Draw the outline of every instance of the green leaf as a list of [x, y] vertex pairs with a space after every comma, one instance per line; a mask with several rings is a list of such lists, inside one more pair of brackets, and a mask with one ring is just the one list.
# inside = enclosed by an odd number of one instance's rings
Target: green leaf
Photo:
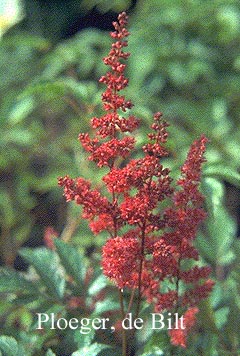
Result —
[[0, 292], [7, 292], [11, 293], [11, 292], [15, 293], [19, 292], [32, 293], [37, 293], [36, 286], [35, 286], [30, 282], [25, 279], [19, 272], [10, 269], [4, 268], [0, 270]]
[[72, 356], [90, 356], [88, 355], [94, 356], [98, 356], [101, 352], [102, 351], [109, 348], [109, 346], [107, 345], [95, 343], [91, 345], [83, 348], [73, 353]]
[[105, 13], [110, 11], [110, 10], [115, 12], [118, 13], [124, 10], [124, 11], [128, 9], [130, 7], [131, 3], [131, 1], [129, 0], [119, 0], [112, 2], [107, 1], [109, 0], [104, 0], [100, 1], [96, 0], [82, 0], [80, 4], [81, 9], [90, 11], [92, 8], [96, 7], [101, 13]]
[[89, 290], [89, 295], [94, 295], [100, 291], [107, 286], [108, 282], [107, 278], [103, 275], [100, 275], [100, 276], [96, 278], [92, 284], [90, 285]]
[[58, 298], [62, 298], [64, 294], [65, 282], [64, 278], [62, 277], [62, 273], [60, 267], [58, 257], [55, 252], [45, 248], [37, 248], [35, 249], [25, 248], [20, 250], [20, 255], [29, 263], [34, 267], [41, 278], [44, 284], [51, 295]]
[[229, 183], [236, 186], [236, 187], [240, 187], [240, 175], [234, 168], [224, 165], [219, 164], [213, 165], [213, 164], [208, 166], [206, 165], [204, 169], [204, 176], [207, 177], [215, 177], [219, 179], [224, 180]]
[[14, 209], [14, 204], [11, 198], [9, 193], [5, 190], [0, 192], [0, 207], [1, 211], [0, 213], [1, 219], [4, 219], [5, 226], [9, 227], [13, 225], [14, 223], [15, 218]]
[[2, 351], [3, 355], [4, 356], [16, 356], [18, 353], [18, 344], [16, 340], [12, 337], [8, 336], [1, 336], [0, 339], [0, 350]]
[[34, 316], [34, 319], [31, 328], [31, 330], [36, 330], [38, 327], [40, 318], [39, 314], [45, 314], [49, 316], [49, 318], [44, 325], [46, 328], [45, 330], [49, 329], [50, 331], [51, 323], [52, 323], [51, 316], [53, 313], [53, 316], [58, 316], [65, 317], [66, 315], [66, 311], [65, 306], [55, 303], [54, 304], [50, 301], [44, 301], [44, 302], [38, 306], [37, 311]]
[[3, 141], [4, 144], [13, 144], [13, 143], [18, 145], [27, 146], [32, 145], [35, 141], [34, 135], [33, 134], [30, 130], [23, 128], [17, 127], [15, 127], [13, 128], [5, 134]]
[[62, 264], [66, 271], [66, 273], [73, 277], [74, 280], [81, 286], [83, 286], [83, 282], [86, 274], [86, 267], [83, 260], [84, 259], [83, 255], [80, 254], [75, 247], [62, 241], [58, 239], [55, 239], [55, 245]]
[[51, 351], [53, 350], [49, 349], [48, 350], [45, 355], [46, 356], [56, 356], [56, 354]]
[[26, 294], [20, 295], [18, 294], [16, 298], [12, 301], [13, 304], [20, 305], [25, 305], [30, 304], [39, 299], [39, 292], [38, 288], [35, 287], [37, 286], [34, 286], [35, 290], [35, 294], [31, 293], [32, 294]]
[[214, 311], [212, 304], [210, 301], [210, 299], [206, 299], [201, 302], [201, 307], [200, 312], [198, 316], [198, 318], [201, 323], [201, 325], [205, 325], [204, 326], [205, 331], [209, 333], [209, 334], [214, 333], [218, 333], [217, 326], [216, 328], [216, 323]]
[[119, 309], [119, 304], [112, 299], [108, 298], [102, 301], [98, 301], [95, 305], [94, 315], [95, 314], [100, 314], [111, 310], [115, 310]]
[[218, 329], [221, 329], [227, 321], [229, 313], [229, 307], [227, 306], [225, 307], [224, 307], [216, 311], [215, 314], [216, 325]]
[[28, 86], [21, 95], [19, 99], [25, 100], [32, 96], [33, 95], [40, 95], [47, 98], [50, 100], [56, 98], [62, 97], [64, 96], [66, 92], [66, 88], [63, 81], [49, 82], [46, 81], [42, 82], [38, 82]]
[[30, 34], [30, 36], [27, 32], [21, 33], [21, 32], [16, 35], [12, 35], [12, 36], [7, 38], [7, 42], [9, 46], [16, 46], [16, 42], [17, 43], [20, 49], [25, 48], [40, 51], [45, 51], [50, 48], [51, 45], [49, 41], [45, 38], [41, 37], [37, 35]]
[[80, 330], [76, 330], [74, 333], [74, 340], [77, 345], [77, 347], [81, 349], [82, 348], [89, 346], [90, 346], [95, 336], [95, 331], [92, 327], [90, 331], [90, 332], [86, 333], [88, 334], [83, 334], [78, 331]]
[[13, 125], [16, 124], [20, 123], [22, 121], [33, 111], [34, 107], [34, 102], [32, 98], [30, 97], [26, 98], [24, 98], [24, 99], [17, 102], [12, 109], [9, 115], [9, 123]]
[[169, 343], [169, 338], [166, 333], [167, 332], [154, 332], [151, 336], [147, 343], [145, 344], [144, 351], [145, 351], [144, 356], [156, 355], [162, 355], [164, 354], [163, 351]]
[[208, 209], [208, 217], [206, 221], [206, 237], [202, 234], [198, 234], [202, 237], [195, 241], [203, 256], [214, 265], [217, 263], [221, 265], [226, 265], [231, 263], [235, 256], [232, 246], [236, 233], [236, 224], [226, 209], [224, 205], [225, 192], [223, 183], [216, 179], [211, 177], [206, 177], [203, 181], [202, 185]]
[[145, 353], [140, 355], [141, 356], [162, 356], [164, 355], [163, 351], [159, 350], [155, 350], [154, 348], [154, 351]]
[[217, 352], [218, 348], [217, 346], [219, 342], [219, 338], [217, 334], [211, 333], [207, 333], [205, 334], [204, 334], [201, 341], [202, 341], [202, 345], [204, 345], [203, 350], [204, 350], [208, 351], [204, 354], [207, 356], [218, 356], [223, 354]]
[[26, 110], [30, 110], [30, 103], [33, 99], [32, 98], [33, 95], [40, 97], [40, 99], [50, 101], [48, 100], [52, 100], [61, 99], [74, 96], [79, 100], [84, 101], [89, 100], [89, 96], [91, 98], [96, 91], [96, 86], [91, 83], [80, 83], [71, 78], [66, 77], [62, 77], [54, 81], [44, 81], [38, 82], [28, 86], [21, 95], [20, 98], [21, 100], [14, 110], [12, 114], [12, 122], [18, 121], [19, 115], [21, 120], [22, 115], [25, 115]]

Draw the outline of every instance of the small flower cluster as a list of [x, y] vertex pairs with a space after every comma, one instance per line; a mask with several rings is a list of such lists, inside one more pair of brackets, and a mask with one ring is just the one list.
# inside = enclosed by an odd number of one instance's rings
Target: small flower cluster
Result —
[[180, 346], [184, 348], [186, 347], [187, 337], [187, 335], [189, 331], [196, 322], [196, 315], [198, 312], [198, 308], [194, 307], [193, 307], [191, 308], [190, 308], [185, 312], [183, 316], [184, 324], [185, 329], [177, 328], [179, 329], [173, 329], [169, 331], [169, 332], [171, 339], [172, 344], [176, 346]]
[[[201, 171], [207, 139], [203, 136], [192, 144], [186, 160], [181, 169], [181, 178], [177, 181], [176, 188], [173, 188], [169, 169], [162, 166], [161, 159], [169, 154], [165, 146], [168, 136], [167, 129], [168, 125], [163, 119], [161, 113], [156, 113], [151, 127], [152, 131], [148, 136], [149, 142], [143, 146], [143, 158], [135, 159], [128, 158], [134, 149], [135, 138], [130, 134], [139, 127], [139, 120], [132, 115], [125, 117], [119, 115], [119, 111], [125, 112], [133, 106], [131, 102], [118, 93], [129, 84], [124, 75], [126, 65], [121, 62], [129, 57], [129, 53], [122, 51], [127, 45], [126, 37], [130, 34], [126, 29], [127, 19], [126, 13], [120, 13], [118, 21], [113, 23], [115, 31], [110, 34], [115, 41], [108, 55], [102, 61], [112, 69], [99, 80], [108, 87], [102, 96], [103, 108], [106, 112], [101, 118], [94, 117], [91, 121], [92, 128], [97, 131], [94, 139], [84, 132], [78, 136], [82, 146], [89, 154], [89, 159], [95, 161], [98, 167], [107, 166], [110, 171], [102, 178], [107, 191], [104, 196], [99, 190], [92, 188], [90, 182], [82, 178], [71, 179], [68, 175], [59, 179], [59, 185], [64, 187], [64, 193], [67, 201], [73, 200], [83, 207], [83, 217], [89, 220], [89, 225], [95, 235], [105, 230], [109, 233], [109, 238], [103, 248], [102, 263], [103, 273], [113, 281], [119, 289], [129, 288], [138, 290], [138, 304], [142, 298], [153, 304], [155, 312], [167, 310], [186, 310], [184, 316], [187, 322], [187, 328], [181, 332], [171, 331], [170, 335], [173, 344], [185, 347], [187, 333], [195, 322], [196, 306], [200, 300], [207, 297], [214, 283], [207, 279], [210, 273], [209, 267], [195, 267], [184, 269], [184, 262], [198, 260], [199, 254], [193, 244], [199, 224], [205, 219], [206, 215], [202, 207], [203, 197], [199, 191]], [[168, 290], [160, 287], [168, 282]]]

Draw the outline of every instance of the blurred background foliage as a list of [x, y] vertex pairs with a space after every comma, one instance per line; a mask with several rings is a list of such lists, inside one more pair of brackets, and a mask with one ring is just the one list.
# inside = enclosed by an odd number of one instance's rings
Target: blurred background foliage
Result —
[[188, 355], [239, 355], [240, 292], [239, 287], [240, 176], [240, 5], [238, 0], [147, 0], [118, 0], [58, 1], [32, 0], [18, 1], [3, 0], [0, 9], [0, 130], [0, 214], [1, 220], [0, 233], [1, 264], [21, 269], [26, 267], [18, 252], [21, 246], [35, 247], [43, 244], [44, 228], [51, 226], [61, 233], [65, 241], [71, 239], [82, 252], [89, 256], [102, 244], [101, 237], [93, 239], [84, 222], [79, 222], [79, 210], [71, 205], [67, 206], [62, 198], [62, 192], [57, 186], [57, 176], [66, 175], [90, 177], [96, 184], [100, 184], [103, 171], [94, 169], [82, 152], [77, 140], [78, 132], [89, 131], [89, 121], [92, 116], [101, 115], [101, 93], [103, 89], [96, 81], [107, 71], [100, 58], [108, 53], [111, 40], [108, 33], [112, 28], [111, 24], [121, 10], [127, 10], [130, 17], [129, 59], [127, 72], [130, 82], [125, 95], [134, 102], [133, 113], [142, 119], [142, 125], [137, 135], [139, 148], [146, 138], [153, 112], [161, 110], [171, 125], [169, 144], [171, 155], [164, 163], [171, 167], [175, 179], [191, 142], [203, 133], [208, 136], [207, 162], [204, 167], [202, 189], [206, 197], [207, 220], [199, 234], [198, 245], [203, 259], [213, 267], [213, 275], [217, 282], [210, 303], [203, 304], [202, 339]]

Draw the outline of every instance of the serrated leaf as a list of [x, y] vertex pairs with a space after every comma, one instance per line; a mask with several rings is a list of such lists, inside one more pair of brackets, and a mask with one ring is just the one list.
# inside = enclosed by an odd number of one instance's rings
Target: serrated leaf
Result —
[[73, 353], [72, 356], [90, 356], [88, 355], [94, 356], [98, 356], [100, 353], [102, 351], [109, 348], [109, 346], [107, 345], [95, 343], [91, 345], [83, 348]]
[[64, 294], [65, 282], [61, 272], [58, 257], [55, 252], [45, 248], [38, 248], [32, 249], [28, 248], [20, 249], [20, 255], [29, 263], [33, 266], [41, 278], [44, 284], [51, 295], [58, 298], [62, 298]]
[[83, 282], [86, 274], [86, 266], [84, 265], [83, 256], [78, 252], [76, 248], [58, 239], [55, 240], [55, 245], [62, 264], [66, 271], [66, 273], [73, 277], [74, 280], [81, 286], [83, 286]]
[[3, 355], [4, 356], [16, 356], [18, 353], [18, 344], [16, 340], [12, 337], [8, 336], [0, 336], [0, 350], [2, 351]]
[[15, 293], [19, 292], [36, 293], [36, 287], [32, 283], [28, 281], [18, 272], [17, 271], [5, 268], [0, 269], [0, 292], [7, 292], [11, 293], [11, 292]]

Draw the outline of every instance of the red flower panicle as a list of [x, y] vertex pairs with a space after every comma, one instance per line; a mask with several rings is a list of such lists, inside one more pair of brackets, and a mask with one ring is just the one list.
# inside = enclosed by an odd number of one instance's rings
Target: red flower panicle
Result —
[[137, 287], [139, 267], [141, 250], [140, 243], [136, 238], [132, 237], [132, 238], [117, 237], [115, 238], [109, 239], [103, 248], [103, 259], [102, 266], [106, 276], [113, 280], [117, 284], [119, 288], [129, 287], [132, 288]]
[[196, 322], [196, 315], [198, 312], [198, 308], [194, 307], [195, 308], [190, 308], [185, 312], [183, 316], [184, 324], [184, 329], [181, 329], [181, 328], [169, 330], [169, 334], [171, 339], [171, 343], [176, 346], [180, 346], [184, 348], [186, 348], [187, 338], [187, 336], [190, 330], [194, 325]]
[[[83, 178], [72, 179], [68, 176], [59, 179], [59, 185], [64, 187], [64, 193], [67, 201], [73, 200], [83, 207], [83, 217], [89, 220], [89, 225], [95, 235], [104, 230], [109, 233], [109, 238], [103, 248], [102, 265], [103, 273], [113, 281], [118, 288], [138, 289], [139, 297], [153, 304], [155, 311], [176, 310], [181, 307], [188, 311], [184, 314], [186, 326], [184, 330], [171, 330], [170, 335], [173, 344], [185, 347], [187, 333], [195, 321], [196, 307], [200, 300], [208, 296], [214, 283], [209, 280], [203, 282], [210, 274], [210, 268], [194, 266], [187, 270], [183, 268], [184, 260], [198, 260], [198, 252], [193, 244], [200, 223], [205, 219], [206, 215], [202, 207], [203, 197], [199, 190], [202, 164], [205, 160], [204, 155], [207, 138], [203, 135], [192, 144], [186, 160], [181, 169], [181, 177], [177, 182], [176, 188], [172, 187], [169, 169], [162, 166], [161, 159], [169, 154], [165, 146], [168, 136], [167, 129], [168, 125], [163, 119], [161, 113], [156, 113], [151, 127], [152, 131], [148, 136], [149, 142], [143, 146], [143, 157], [138, 159], [129, 158], [134, 149], [135, 138], [130, 135], [139, 126], [139, 120], [132, 115], [125, 117], [125, 112], [133, 106], [130, 100], [119, 94], [128, 84], [128, 80], [123, 73], [127, 64], [121, 63], [130, 56], [124, 49], [127, 45], [126, 37], [130, 34], [126, 29], [127, 19], [126, 13], [122, 12], [118, 18], [118, 22], [113, 23], [115, 31], [111, 33], [114, 42], [108, 55], [102, 60], [111, 70], [99, 80], [107, 86], [102, 96], [103, 108], [105, 113], [101, 118], [93, 117], [91, 121], [92, 128], [96, 130], [95, 138], [90, 138], [89, 134], [81, 133], [79, 139], [83, 147], [89, 154], [89, 159], [95, 162], [98, 167], [105, 166], [109, 168], [108, 172], [102, 179], [108, 192], [104, 195], [97, 189], [91, 188], [91, 184]], [[169, 287], [168, 291], [163, 292], [161, 286], [167, 282]], [[166, 208], [165, 199], [170, 203]]]

